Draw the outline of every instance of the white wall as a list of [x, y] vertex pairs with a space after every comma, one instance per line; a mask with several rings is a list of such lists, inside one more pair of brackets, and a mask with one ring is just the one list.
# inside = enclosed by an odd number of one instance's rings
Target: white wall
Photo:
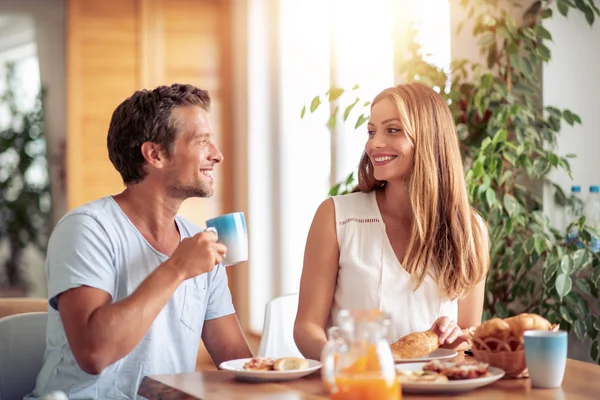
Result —
[[[572, 184], [581, 184], [583, 196], [587, 196], [589, 185], [600, 184], [600, 23], [598, 19], [591, 29], [587, 23], [582, 13], [571, 10], [567, 19], [563, 17], [555, 9], [555, 17], [549, 20], [545, 25], [554, 38], [549, 45], [553, 59], [543, 68], [543, 105], [552, 105], [560, 109], [567, 108], [579, 115], [582, 120], [582, 125], [571, 127], [565, 123], [558, 138], [558, 153], [564, 155], [572, 153], [578, 157], [570, 160], [573, 176], [573, 180], [565, 173], [555, 173], [550, 177], [568, 193]], [[559, 228], [564, 226], [562, 211], [555, 206], [552, 191], [547, 189], [544, 194], [544, 208]]]
[[[565, 173], [553, 173], [550, 178], [568, 192], [573, 184], [582, 185], [582, 192], [585, 198], [589, 192], [589, 185], [600, 184], [600, 23], [598, 19], [591, 29], [580, 12], [570, 11], [568, 18], [564, 18], [554, 9], [555, 16], [544, 25], [553, 35], [553, 42], [549, 45], [553, 59], [543, 68], [543, 105], [552, 105], [560, 109], [567, 108], [579, 115], [583, 124], [574, 127], [564, 124], [558, 139], [558, 153], [564, 155], [572, 153], [578, 157], [570, 160], [572, 170], [573, 180]], [[547, 187], [544, 193], [544, 207], [553, 222], [559, 227], [566, 227], [562, 209], [555, 206], [552, 191]], [[573, 335], [569, 337], [569, 356], [578, 359], [589, 360], [590, 340], [581, 342]]]

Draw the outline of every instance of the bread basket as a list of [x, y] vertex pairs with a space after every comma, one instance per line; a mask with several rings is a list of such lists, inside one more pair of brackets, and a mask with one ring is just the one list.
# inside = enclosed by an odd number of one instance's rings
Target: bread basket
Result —
[[[503, 341], [493, 337], [489, 337], [483, 339], [471, 336], [471, 341], [472, 345], [471, 349], [475, 358], [479, 361], [487, 363], [491, 366], [499, 368], [505, 371], [505, 378], [524, 378], [529, 377], [526, 365], [524, 346], [524, 337], [520, 337], [510, 336]], [[553, 325], [550, 331], [558, 331], [559, 325]]]

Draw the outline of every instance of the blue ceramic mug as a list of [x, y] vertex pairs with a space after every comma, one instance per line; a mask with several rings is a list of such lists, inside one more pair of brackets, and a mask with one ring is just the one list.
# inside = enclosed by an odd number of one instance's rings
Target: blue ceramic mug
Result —
[[237, 264], [248, 260], [248, 242], [246, 222], [243, 212], [237, 212], [219, 216], [206, 221], [207, 228], [214, 228], [217, 232], [219, 238], [218, 241], [226, 245], [228, 249], [222, 264], [226, 266]]
[[532, 387], [537, 388], [555, 388], [561, 386], [563, 379], [566, 366], [568, 342], [567, 332], [563, 331], [551, 331], [532, 330], [524, 332], [524, 343], [526, 363], [529, 373]]

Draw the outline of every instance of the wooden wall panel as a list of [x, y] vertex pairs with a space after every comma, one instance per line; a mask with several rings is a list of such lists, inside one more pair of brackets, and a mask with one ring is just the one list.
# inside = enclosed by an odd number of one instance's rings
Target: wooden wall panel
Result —
[[[122, 181], [109, 160], [106, 145], [106, 138], [111, 115], [117, 105], [136, 90], [174, 83], [190, 83], [209, 91], [213, 105], [211, 121], [218, 144], [225, 156], [225, 163], [215, 171], [215, 195], [209, 199], [190, 199], [183, 204], [179, 214], [201, 225], [210, 217], [231, 211], [231, 162], [230, 140], [231, 124], [227, 110], [231, 108], [228, 85], [231, 80], [229, 51], [230, 45], [230, 19], [229, 0], [68, 0], [67, 14], [68, 158], [68, 206], [72, 208], [106, 195], [120, 192], [123, 188]], [[231, 268], [229, 271], [231, 286], [235, 287]]]
[[68, 156], [67, 183], [68, 207], [72, 208], [105, 195], [119, 192], [122, 188], [122, 180], [109, 161], [106, 146], [106, 137], [110, 118], [115, 107], [137, 88], [138, 60], [136, 56], [137, 44], [137, 6], [135, 1], [112, 0], [96, 1], [69, 0], [67, 11], [67, 93], [68, 115], [67, 152]]

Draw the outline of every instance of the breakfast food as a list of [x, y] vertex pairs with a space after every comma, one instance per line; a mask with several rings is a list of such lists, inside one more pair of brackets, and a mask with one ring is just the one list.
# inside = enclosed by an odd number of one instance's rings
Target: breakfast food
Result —
[[474, 330], [471, 338], [473, 355], [478, 360], [504, 370], [507, 378], [513, 378], [528, 377], [528, 372], [526, 366], [524, 351], [524, 332], [528, 330], [557, 330], [559, 325], [553, 325], [546, 319], [536, 314], [523, 313], [516, 316], [504, 319], [494, 318], [484, 322]]
[[423, 366], [423, 370], [437, 373], [445, 376], [450, 380], [458, 380], [480, 378], [488, 375], [488, 365], [489, 364], [475, 361], [468, 361], [460, 363], [452, 362], [444, 362], [437, 360], [435, 360]]
[[439, 339], [437, 334], [430, 330], [426, 331], [412, 333], [401, 338], [397, 341], [391, 344], [391, 349], [394, 357], [401, 359], [412, 359], [426, 356], [435, 350], [439, 347]]
[[511, 334], [516, 337], [523, 337], [523, 333], [527, 330], [551, 330], [551, 323], [544, 318], [538, 315], [534, 314], [528, 314], [524, 313], [516, 316], [505, 319], [506, 322], [510, 327]]
[[303, 358], [293, 357], [287, 357], [278, 359], [274, 362], [273, 369], [279, 371], [294, 370], [305, 369], [309, 367], [309, 361]]
[[472, 379], [483, 377], [489, 375], [489, 366], [485, 363], [469, 361], [460, 363], [450, 362], [444, 362], [436, 360], [428, 363], [423, 366], [422, 370], [414, 371], [398, 370], [397, 375], [401, 383], [442, 383], [450, 381]]
[[254, 357], [244, 364], [243, 369], [247, 370], [260, 371], [264, 371], [273, 370], [274, 362], [272, 359], [268, 358], [258, 357]]
[[438, 382], [442, 383], [449, 382], [447, 377], [436, 372], [423, 370], [419, 371], [415, 371], [397, 370], [397, 376], [401, 384], [402, 383], [434, 383]]
[[270, 358], [258, 357], [254, 357], [245, 363], [243, 367], [244, 370], [263, 371], [283, 371], [304, 369], [309, 367], [309, 363], [306, 359], [294, 357], [288, 357], [276, 359], [274, 360]]
[[523, 339], [523, 335], [526, 330], [551, 330], [552, 326], [550, 322], [544, 318], [536, 314], [523, 313], [516, 316], [504, 319], [497, 318], [493, 318], [482, 323], [474, 332], [474, 343], [476, 348], [494, 352], [499, 351], [515, 351], [522, 348]]

